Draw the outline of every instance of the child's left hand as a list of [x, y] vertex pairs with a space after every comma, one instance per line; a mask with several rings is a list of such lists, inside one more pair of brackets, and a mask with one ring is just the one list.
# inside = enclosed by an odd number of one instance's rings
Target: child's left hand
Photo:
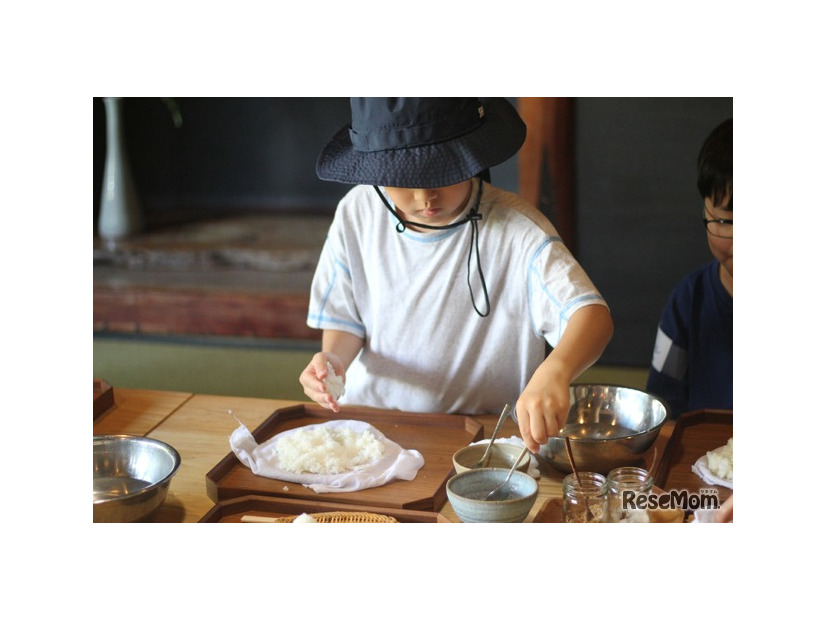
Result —
[[517, 402], [517, 416], [523, 441], [532, 453], [537, 453], [540, 446], [545, 444], [551, 436], [556, 436], [566, 423], [570, 404], [570, 383], [599, 358], [613, 333], [613, 322], [607, 307], [600, 305], [589, 305], [576, 310], [570, 318], [562, 337], [550, 354], [537, 369]]
[[534, 375], [517, 401], [516, 408], [520, 433], [525, 444], [532, 453], [537, 453], [541, 445], [545, 444], [551, 436], [556, 436], [566, 421], [570, 405], [569, 382], [562, 374], [552, 372], [552, 368], [542, 365]]

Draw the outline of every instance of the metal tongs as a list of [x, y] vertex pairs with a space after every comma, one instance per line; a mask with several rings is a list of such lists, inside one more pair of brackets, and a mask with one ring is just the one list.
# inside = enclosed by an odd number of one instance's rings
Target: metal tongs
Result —
[[491, 436], [490, 441], [480, 460], [473, 464], [469, 469], [474, 469], [486, 467], [490, 460], [494, 441], [504, 422], [510, 409], [510, 404], [506, 404], [503, 409]]

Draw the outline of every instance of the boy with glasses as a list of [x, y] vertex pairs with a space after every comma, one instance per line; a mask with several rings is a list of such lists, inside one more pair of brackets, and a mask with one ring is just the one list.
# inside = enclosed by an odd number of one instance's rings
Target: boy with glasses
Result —
[[704, 203], [702, 219], [713, 261], [682, 279], [672, 293], [660, 320], [646, 389], [665, 399], [670, 405], [673, 416], [699, 409], [733, 410], [733, 119], [728, 119], [715, 128], [705, 140], [698, 158], [698, 188]]

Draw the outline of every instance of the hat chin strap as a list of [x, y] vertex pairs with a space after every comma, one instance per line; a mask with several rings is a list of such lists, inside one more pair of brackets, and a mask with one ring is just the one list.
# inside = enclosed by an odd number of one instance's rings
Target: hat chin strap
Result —
[[[377, 185], [373, 186], [385, 206], [398, 221], [396, 231], [400, 233], [404, 232], [408, 226], [423, 228], [429, 230], [446, 230], [455, 228], [470, 222], [471, 226], [471, 239], [467, 264], [467, 281], [472, 302], [474, 309], [479, 316], [486, 317], [490, 314], [490, 302], [482, 269], [478, 243], [478, 221], [482, 219], [482, 215], [478, 211], [482, 195], [483, 183], [480, 179], [476, 201], [467, 216], [461, 220], [447, 225], [436, 226], [412, 222], [402, 219], [390, 204]], [[485, 300], [485, 312], [480, 311], [476, 303], [471, 282], [471, 262], [475, 249], [477, 270], [479, 275]]]

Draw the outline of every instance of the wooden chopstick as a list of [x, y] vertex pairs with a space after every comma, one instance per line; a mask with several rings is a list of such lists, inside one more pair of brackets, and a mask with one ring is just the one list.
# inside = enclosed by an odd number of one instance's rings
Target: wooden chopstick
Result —
[[266, 517], [253, 515], [248, 515], [244, 514], [239, 521], [249, 523], [275, 523], [278, 519], [270, 517]]

